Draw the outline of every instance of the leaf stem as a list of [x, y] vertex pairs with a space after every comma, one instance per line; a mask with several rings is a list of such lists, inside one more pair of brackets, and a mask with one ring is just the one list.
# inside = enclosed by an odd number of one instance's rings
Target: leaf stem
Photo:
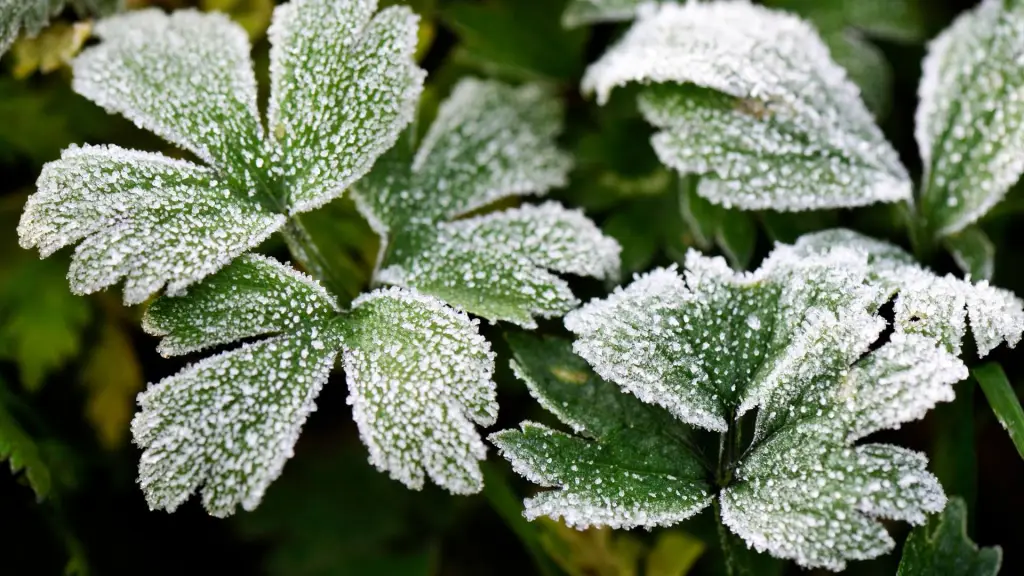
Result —
[[303, 224], [299, 215], [294, 215], [289, 218], [281, 232], [293, 259], [302, 265], [305, 271], [324, 284], [333, 295], [345, 294], [344, 288], [345, 284], [342, 278], [342, 271], [331, 265], [330, 259], [326, 258], [315, 240]]
[[995, 363], [988, 363], [972, 370], [972, 374], [980, 385], [990, 405], [1000, 424], [1008, 433], [1020, 456], [1024, 459], [1024, 411], [1015, 392], [1001, 367]]

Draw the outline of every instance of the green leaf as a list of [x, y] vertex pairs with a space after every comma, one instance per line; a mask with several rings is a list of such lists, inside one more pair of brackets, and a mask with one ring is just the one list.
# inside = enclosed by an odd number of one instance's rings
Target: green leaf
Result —
[[67, 148], [60, 160], [46, 164], [38, 181], [38, 191], [28, 199], [18, 230], [22, 248], [37, 247], [44, 258], [66, 245], [81, 242], [74, 255], [68, 277], [73, 292], [80, 295], [97, 291], [125, 279], [124, 300], [128, 305], [141, 303], [166, 284], [169, 293], [180, 293], [188, 286], [218, 270], [240, 254], [260, 243], [284, 223], [284, 216], [267, 211], [230, 193], [211, 169], [157, 154], [127, 150], [111, 146], [88, 146]]
[[102, 327], [97, 341], [87, 357], [81, 373], [81, 380], [87, 391], [85, 409], [86, 417], [96, 432], [100, 442], [107, 449], [118, 449], [125, 439], [133, 413], [135, 396], [145, 384], [142, 369], [129, 335], [115, 322], [108, 320]]
[[310, 210], [330, 201], [369, 170], [376, 158], [390, 148], [412, 117], [424, 74], [411, 59], [416, 44], [416, 18], [406, 7], [391, 7], [371, 19], [377, 3], [372, 0], [295, 0], [276, 9], [271, 31], [271, 89], [266, 136], [259, 116], [256, 85], [247, 34], [223, 14], [181, 10], [169, 15], [152, 8], [105, 19], [95, 27], [102, 42], [84, 51], [74, 62], [74, 90], [194, 154], [206, 167], [156, 154], [101, 147], [68, 148], [61, 159], [45, 166], [39, 182], [40, 191], [31, 198], [19, 230], [23, 247], [37, 246], [44, 257], [64, 245], [80, 242], [70, 275], [73, 291], [85, 293], [105, 288], [126, 277], [125, 303], [140, 303], [166, 285], [172, 295], [216, 271], [279, 229], [288, 215]]
[[922, 576], [940, 573], [952, 576], [994, 576], [998, 573], [1002, 559], [1002, 551], [1000, 547], [980, 548], [969, 539], [966, 532], [967, 509], [962, 499], [952, 498], [942, 513], [932, 518], [927, 524], [912, 531], [905, 544], [902, 558], [896, 576]]
[[309, 211], [333, 199], [370, 170], [376, 158], [393, 146], [403, 128], [412, 121], [426, 73], [413, 62], [419, 18], [406, 6], [389, 7], [371, 19], [378, 3], [374, 0], [294, 0], [275, 9], [274, 21], [268, 33], [271, 43], [271, 95], [268, 118], [277, 185], [286, 191], [290, 213]]
[[265, 33], [270, 23], [274, 7], [274, 0], [200, 0], [199, 5], [202, 10], [209, 12], [216, 11], [225, 13], [245, 29], [250, 39], [254, 41], [262, 37]]
[[596, 524], [619, 528], [674, 524], [697, 513], [709, 504], [710, 488], [704, 478], [704, 469], [698, 457], [681, 449], [691, 432], [664, 410], [646, 405], [593, 374], [579, 357], [572, 354], [569, 342], [551, 338], [541, 339], [525, 335], [508, 335], [515, 359], [511, 365], [517, 376], [526, 383], [532, 396], [580, 435], [569, 435], [536, 423], [524, 422], [519, 430], [504, 430], [489, 437], [517, 472], [539, 485], [557, 488], [526, 499], [524, 515], [531, 520], [541, 516], [564, 519], [566, 524], [582, 529]]
[[876, 118], [882, 118], [888, 115], [890, 109], [893, 90], [893, 71], [881, 50], [861, 37], [857, 31], [846, 29], [823, 36], [833, 59], [846, 70], [851, 81], [856, 84], [866, 105]]
[[[570, 525], [652, 526], [676, 523], [718, 496], [723, 524], [755, 549], [811, 567], [842, 570], [848, 560], [876, 557], [895, 546], [879, 519], [924, 523], [926, 514], [941, 510], [946, 500], [923, 455], [886, 444], [855, 444], [869, 435], [920, 418], [937, 403], [953, 399], [953, 384], [968, 376], [965, 365], [934, 337], [895, 329], [887, 340], [878, 341], [888, 323], [877, 313], [890, 294], [874, 277], [878, 265], [868, 250], [851, 243], [812, 253], [799, 245], [778, 245], [757, 271], [732, 272], [723, 260], [689, 252], [682, 277], [673, 269], [656, 270], [602, 300], [596, 300], [566, 315], [565, 326], [579, 337], [573, 348], [603, 377], [621, 387], [636, 406], [683, 420], [672, 427], [666, 421], [645, 430], [635, 425], [620, 433], [616, 423], [628, 414], [621, 405], [605, 410], [581, 385], [554, 387], [555, 377], [524, 372], [542, 405], [572, 427], [597, 438], [597, 445], [527, 422], [521, 431], [505, 431], [491, 436], [518, 471], [539, 484], [564, 487], [526, 501], [526, 516], [564, 517]], [[647, 485], [652, 461], [695, 462], [684, 422], [724, 434], [713, 491], [707, 484], [709, 473], [672, 476], [704, 482], [705, 491], [696, 509], [692, 491]], [[740, 417], [756, 407], [758, 413], [750, 446], [738, 446]], [[628, 466], [628, 474], [607, 464], [623, 454], [644, 456], [645, 463]], [[604, 439], [610, 427], [618, 439], [641, 429], [645, 437], [620, 444]], [[575, 366], [573, 381], [592, 381], [588, 372]]]
[[697, 194], [698, 182], [695, 177], [682, 177], [679, 186], [679, 205], [682, 218], [700, 248], [708, 250], [717, 245], [724, 253], [733, 267], [737, 269], [745, 269], [749, 264], [756, 246], [757, 228], [756, 221], [748, 214], [738, 210], [726, 209], [715, 205]]
[[976, 368], [971, 372], [982, 388], [988, 401], [1000, 424], [1008, 433], [1021, 457], [1024, 458], [1024, 413], [1017, 395], [999, 364], [989, 363]]
[[930, 43], [920, 83], [915, 135], [926, 171], [922, 186], [920, 214], [927, 229], [936, 236], [946, 236], [960, 231], [980, 218], [999, 202], [1024, 171], [1024, 131], [1022, 125], [1024, 106], [1017, 94], [1024, 85], [1024, 71], [1018, 63], [1024, 48], [1024, 7], [1009, 7], [1003, 0], [984, 0], [980, 5], [958, 17], [951, 26]]
[[944, 239], [944, 243], [951, 253], [957, 265], [971, 280], [986, 281], [991, 280], [994, 273], [995, 247], [991, 241], [981, 228], [972, 226]]
[[584, 92], [596, 92], [599, 103], [605, 103], [614, 88], [632, 83], [655, 84], [641, 91], [639, 103], [645, 119], [661, 130], [651, 141], [661, 161], [682, 174], [704, 174], [697, 192], [714, 203], [729, 207], [791, 211], [855, 206], [911, 199], [911, 182], [894, 149], [889, 145], [842, 69], [830, 58], [829, 51], [813, 27], [794, 16], [743, 2], [693, 3], [682, 5], [668, 3], [645, 11], [624, 38], [588, 69], [583, 81]]
[[645, 4], [648, 0], [571, 0], [562, 15], [562, 23], [564, 27], [571, 28], [600, 23], [625, 21], [633, 19], [641, 5]]
[[656, 540], [654, 548], [647, 557], [645, 575], [650, 576], [684, 576], [689, 573], [692, 567], [702, 555], [706, 547], [702, 541], [681, 531], [675, 530], [668, 530], [661, 533]]
[[466, 314], [447, 307], [437, 299], [404, 289], [392, 287], [362, 296], [354, 301], [344, 340], [344, 362], [349, 389], [349, 402], [363, 442], [369, 447], [371, 463], [413, 489], [421, 489], [425, 475], [455, 494], [476, 493], [482, 488], [482, 475], [478, 462], [486, 458], [485, 447], [473, 425], [491, 426], [497, 417], [497, 404], [492, 376], [494, 356], [487, 341], [477, 332], [478, 320], [470, 320]]
[[10, 394], [4, 382], [0, 379], [0, 462], [7, 460], [13, 475], [22, 472], [35, 493], [38, 501], [42, 501], [50, 493], [52, 482], [50, 471], [44, 459], [41, 448], [26, 432], [6, 405]]
[[567, 273], [605, 279], [618, 275], [620, 247], [581, 213], [553, 203], [515, 208], [472, 217], [458, 218], [508, 197], [544, 193], [551, 187], [564, 184], [570, 159], [553, 144], [561, 123], [561, 111], [556, 101], [536, 86], [516, 88], [493, 82], [463, 80], [444, 103], [415, 155], [403, 143], [388, 153], [356, 188], [357, 206], [382, 236], [381, 266], [374, 278], [383, 283], [412, 287], [491, 320], [506, 320], [531, 328], [534, 316], [558, 316], [578, 304], [567, 283], [551, 272]]
[[927, 32], [927, 17], [929, 5], [924, 0], [831, 0], [823, 2], [818, 0], [767, 0], [765, 4], [774, 7], [790, 10], [808, 19], [821, 29], [851, 28], [871, 36], [896, 42], [915, 42], [925, 39]]
[[12, 76], [19, 79], [25, 78], [38, 71], [45, 74], [55, 71], [69, 62], [82, 48], [91, 33], [91, 24], [86, 22], [72, 24], [61, 22], [53, 25], [34, 37], [23, 37], [14, 43], [12, 51], [13, 64]]

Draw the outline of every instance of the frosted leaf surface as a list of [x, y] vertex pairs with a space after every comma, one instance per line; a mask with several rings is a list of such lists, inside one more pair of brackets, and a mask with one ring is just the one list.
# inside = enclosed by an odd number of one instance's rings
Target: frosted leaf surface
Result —
[[351, 317], [347, 320], [344, 344], [344, 363], [349, 389], [349, 401], [363, 441], [369, 449], [371, 463], [412, 489], [421, 489], [425, 476], [454, 493], [467, 494], [480, 491], [483, 480], [478, 462], [486, 457], [486, 449], [473, 423], [486, 426], [494, 423], [498, 411], [492, 379], [494, 356], [488, 343], [477, 331], [478, 322], [446, 306], [437, 299], [405, 289], [392, 287], [361, 296], [354, 301]]
[[550, 187], [565, 184], [570, 159], [553, 142], [561, 128], [561, 110], [557, 100], [536, 86], [512, 87], [499, 83], [471, 79], [461, 81], [440, 107], [439, 114], [416, 150], [413, 142], [403, 141], [379, 160], [372, 172], [355, 186], [358, 207], [384, 239], [376, 279], [384, 283], [412, 287], [491, 320], [508, 320], [524, 326], [534, 326], [533, 316], [558, 316], [578, 304], [565, 282], [551, 272], [610, 278], [619, 270], [619, 247], [579, 211], [568, 210], [552, 202], [451, 221], [508, 196], [545, 193]]
[[[967, 369], [955, 352], [933, 335], [898, 328], [872, 352], [886, 324], [877, 311], [893, 292], [877, 279], [883, 261], [908, 267], [913, 261], [894, 246], [864, 238], [861, 243], [819, 241], [813, 235], [801, 246], [778, 245], [756, 272], [733, 273], [721, 258], [708, 258], [690, 251], [682, 276], [673, 269], [658, 269], [602, 300], [594, 301], [567, 315], [565, 326], [579, 337], [573, 348], [601, 375], [644, 402], [663, 407], [683, 422], [723, 433], [747, 410], [758, 408], [753, 442], [737, 460], [718, 463], [732, 472], [721, 491], [723, 523], [753, 547], [806, 566], [842, 570], [847, 560], [871, 558], [890, 550], [894, 544], [877, 518], [922, 523], [926, 514], [941, 510], [946, 498], [922, 455], [888, 445], [854, 445], [860, 438], [920, 418], [937, 403], [953, 400], [953, 384], [967, 377]], [[568, 446], [536, 448], [538, 454], [518, 467], [539, 484], [552, 481], [529, 468], [555, 460], [551, 453], [569, 452], [577, 462], [584, 459]], [[547, 400], [541, 403], [579, 430], [596, 426], [576, 412], [572, 402]], [[613, 525], [630, 516], [622, 514], [603, 521]], [[679, 441], [676, 449], [686, 455], [686, 442]], [[612, 495], [605, 508], [615, 509], [617, 502]], [[829, 232], [842, 238], [845, 230]]]
[[413, 119], [425, 74], [413, 61], [417, 41], [418, 17], [405, 6], [388, 8], [373, 16], [377, 0], [296, 0], [277, 7], [268, 34], [271, 44], [271, 96], [268, 113], [268, 126], [274, 157], [274, 177], [288, 193], [291, 213], [308, 211], [333, 199], [370, 170], [378, 156], [391, 148], [406, 125]]
[[293, 331], [308, 323], [322, 324], [339, 313], [335, 300], [318, 284], [309, 277], [266, 257], [251, 254], [244, 255], [203, 282], [191, 287], [184, 296], [159, 298], [147, 309], [143, 321], [143, 328], [149, 334], [163, 337], [157, 350], [165, 356], [180, 355], [246, 338]]
[[698, 193], [719, 205], [744, 209], [769, 209], [789, 211], [855, 206], [910, 199], [912, 187], [905, 169], [862, 102], [857, 88], [830, 58], [828, 49], [812, 26], [794, 16], [750, 4], [744, 0], [727, 0], [708, 3], [664, 4], [644, 9], [628, 34], [585, 72], [583, 91], [596, 92], [598, 101], [604, 104], [613, 88], [635, 82], [651, 86], [640, 92], [640, 109], [648, 121], [662, 130], [651, 141], [661, 161], [680, 172], [706, 174]]
[[926, 171], [921, 200], [923, 215], [931, 232], [941, 236], [958, 232], [982, 216], [1003, 197], [1024, 171], [1024, 66], [1024, 7], [999, 0], [984, 0], [977, 7], [960, 15], [951, 26], [931, 42], [923, 66], [923, 75], [920, 85], [915, 135]]
[[581, 436], [571, 435], [526, 421], [519, 430], [505, 430], [489, 437], [518, 473], [543, 486], [555, 487], [527, 500], [524, 515], [531, 520], [543, 515], [562, 520], [577, 528], [608, 525], [619, 528], [676, 524], [708, 506], [713, 495], [700, 460], [684, 447], [691, 431], [665, 410], [645, 404], [595, 375], [578, 356], [573, 355], [569, 341], [513, 334], [508, 337], [514, 356], [512, 368], [540, 403]]
[[204, 506], [214, 516], [229, 516], [240, 503], [246, 511], [257, 507], [267, 486], [276, 479], [293, 450], [303, 423], [315, 408], [314, 401], [329, 374], [339, 347], [323, 341], [326, 335], [315, 325], [207, 358], [148, 388], [138, 399], [142, 410], [131, 423], [135, 442], [145, 450], [140, 461], [139, 480], [151, 508], [172, 511], [199, 488]]
[[124, 296], [125, 304], [139, 304], [166, 284], [168, 292], [175, 293], [221, 268], [235, 257], [259, 243], [283, 224], [285, 217], [264, 211], [259, 205], [235, 197], [213, 170], [157, 154], [100, 146], [65, 149], [61, 159], [45, 165], [37, 183], [37, 191], [28, 200], [18, 230], [22, 248], [38, 247], [44, 257], [67, 245], [78, 243], [68, 276], [73, 292], [84, 294], [103, 289], [125, 278]]
[[451, 218], [472, 211], [509, 196], [546, 193], [552, 187], [565, 185], [571, 164], [569, 156], [555, 146], [555, 138], [561, 132], [563, 114], [559, 100], [537, 86], [512, 87], [498, 82], [464, 78], [441, 105], [433, 123], [410, 161], [408, 148], [395, 147], [356, 189], [363, 211], [384, 233], [408, 226], [411, 222], [430, 223]]
[[836, 229], [802, 236], [794, 246], [795, 256], [823, 253], [842, 246], [868, 255], [870, 281], [884, 292], [883, 301], [895, 296], [895, 331], [928, 335], [942, 342], [951, 352], [959, 354], [969, 321], [979, 355], [983, 357], [1004, 342], [1011, 347], [1016, 346], [1024, 332], [1024, 302], [1010, 291], [992, 286], [986, 280], [974, 284], [951, 275], [939, 276], [917, 264], [911, 255], [894, 245], [866, 237], [850, 230]]
[[685, 276], [680, 276], [675, 269], [658, 269], [602, 300], [593, 301], [566, 316], [565, 326], [579, 336], [574, 348], [601, 375], [646, 402], [662, 406], [688, 424], [716, 431], [727, 431], [729, 412], [748, 410], [779, 386], [793, 388], [844, 367], [866, 349], [883, 326], [867, 312], [876, 294], [862, 283], [866, 260], [848, 251], [839, 251], [820, 258], [787, 259], [777, 255], [755, 273], [734, 273], [721, 258], [706, 258], [693, 251], [687, 254]]
[[85, 50], [73, 63], [73, 88], [111, 113], [120, 113], [138, 125], [195, 154], [217, 170], [227, 187], [245, 196], [265, 178], [256, 168], [257, 161], [262, 162], [262, 128], [257, 107], [256, 83], [249, 55], [250, 48], [247, 33], [224, 14], [182, 10], [169, 15], [153, 7], [98, 21], [94, 33], [103, 41]]
[[548, 271], [600, 278], [614, 278], [618, 273], [620, 248], [614, 240], [605, 236], [580, 210], [569, 210], [553, 201], [537, 206], [529, 205], [477, 217], [441, 223], [432, 230], [424, 229], [418, 237], [408, 235], [397, 239], [387, 267], [379, 272], [378, 279], [383, 282], [414, 287], [491, 320], [506, 320], [528, 327], [536, 326], [532, 316], [551, 317], [561, 315], [578, 305], [566, 282]]

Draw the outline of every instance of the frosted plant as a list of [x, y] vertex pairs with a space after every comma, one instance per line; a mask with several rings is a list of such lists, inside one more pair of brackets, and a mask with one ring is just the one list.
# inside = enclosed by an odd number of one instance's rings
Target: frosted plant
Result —
[[[956, 281], [958, 311], [946, 293], [924, 284], [925, 271], [916, 267], [895, 247], [838, 230], [805, 238], [793, 246], [779, 245], [756, 272], [734, 273], [723, 259], [688, 253], [683, 275], [672, 268], [655, 270], [605, 299], [592, 302], [566, 316], [566, 327], [580, 337], [572, 348], [595, 369], [594, 376], [568, 352], [568, 344], [512, 342], [516, 357], [512, 367], [543, 405], [576, 432], [575, 436], [529, 422], [490, 437], [517, 471], [538, 484], [554, 488], [526, 500], [526, 517], [550, 516], [577, 527], [607, 525], [617, 528], [668, 526], [691, 517], [716, 499], [721, 522], [755, 549], [811, 567], [842, 570], [848, 560], [872, 558], [892, 549], [894, 542], [877, 519], [894, 519], [920, 524], [946, 500], [923, 455], [886, 444], [857, 444], [864, 436], [920, 418], [938, 402], [953, 400], [953, 384], [967, 377], [967, 368], [958, 357], [965, 308], [986, 320], [974, 325], [980, 353], [1004, 339], [1014, 345], [1024, 329], [1022, 303], [1003, 291]], [[718, 463], [708, 462], [694, 439], [695, 428], [721, 433]], [[898, 293], [896, 326], [887, 338], [881, 338], [887, 326], [878, 309]], [[751, 444], [741, 446], [740, 418], [757, 408]], [[937, 332], [939, 320], [958, 321], [961, 329]], [[998, 318], [1005, 311], [1013, 320]]]
[[59, 14], [69, 3], [81, 17], [108, 14], [118, 10], [122, 4], [121, 0], [0, 0], [0, 55], [4, 54], [20, 33], [35, 37], [49, 22], [50, 18]]
[[636, 82], [647, 85], [638, 98], [644, 118], [661, 130], [651, 140], [660, 161], [682, 173], [704, 174], [698, 193], [715, 203], [747, 209], [801, 210], [853, 206], [911, 199], [911, 185], [908, 175], [861, 100], [857, 88], [830, 56], [828, 49], [812, 26], [789, 14], [760, 7], [743, 0], [730, 0], [706, 3], [647, 5], [628, 33], [585, 73], [583, 91], [596, 93], [599, 104], [607, 101], [613, 88]]
[[[246, 32], [222, 14], [184, 10], [168, 15], [156, 9], [141, 10], [103, 20], [94, 28], [102, 43], [83, 52], [73, 63], [75, 90], [111, 112], [117, 112], [197, 156], [204, 164], [110, 146], [73, 147], [44, 167], [18, 227], [22, 247], [38, 247], [44, 257], [66, 245], [78, 243], [68, 277], [75, 293], [89, 293], [125, 280], [125, 304], [138, 304], [166, 285], [168, 292], [176, 295], [282, 228], [290, 217], [329, 202], [370, 169], [377, 157], [390, 148], [413, 116], [425, 75], [413, 60], [418, 17], [405, 7], [391, 7], [375, 15], [376, 0], [296, 0], [276, 8], [269, 34], [271, 45], [271, 90], [266, 131], [258, 115], [257, 93]], [[292, 221], [288, 238], [302, 236]]]
[[[986, 0], [963, 14], [930, 45], [919, 90], [920, 102], [916, 117], [916, 138], [926, 171], [916, 199], [912, 198], [910, 181], [893, 148], [887, 143], [861, 101], [857, 89], [835, 63], [814, 28], [794, 15], [753, 5], [746, 0], [719, 0], [711, 2], [644, 4], [628, 34], [587, 70], [582, 87], [604, 104], [614, 88], [635, 82], [643, 85], [638, 102], [645, 119], [661, 130], [651, 140], [660, 161], [682, 173], [704, 175], [697, 192], [714, 203], [746, 209], [799, 210], [855, 206], [904, 200], [913, 204], [923, 243], [943, 239], [962, 267], [978, 276], [966, 253], [991, 247], [979, 230], [966, 229], [1001, 199], [1024, 171], [1023, 105], [1024, 7], [1020, 3]], [[579, 6], [601, 7], [604, 19], [629, 19], [624, 3], [582, 2]]]
[[455, 303], [489, 318], [532, 323], [532, 314], [558, 314], [577, 304], [564, 282], [542, 268], [602, 277], [619, 270], [618, 247], [581, 214], [549, 202], [450, 222], [446, 220], [513, 193], [542, 192], [564, 180], [569, 163], [553, 142], [560, 125], [558, 106], [535, 87], [516, 88], [466, 79], [446, 99], [413, 164], [407, 161], [404, 144], [382, 157], [371, 174], [358, 184], [357, 201], [385, 239], [388, 266], [379, 276], [410, 287], [392, 287], [361, 295], [345, 313], [317, 282], [273, 260], [246, 254], [176, 297], [163, 296], [148, 309], [143, 324], [147, 332], [163, 337], [159, 352], [176, 356], [257, 336], [265, 338], [206, 359], [153, 386], [139, 397], [142, 410], [132, 423], [135, 440], [144, 449], [139, 478], [151, 507], [173, 510], [199, 488], [206, 508], [214, 515], [228, 515], [239, 505], [252, 510], [290, 457], [301, 427], [339, 354], [346, 373], [354, 419], [374, 465], [415, 490], [428, 478], [456, 494], [474, 493], [483, 486], [478, 461], [485, 457], [485, 446], [473, 425], [493, 425], [497, 409], [492, 381], [493, 353], [465, 312], [448, 306]]
[[617, 276], [620, 248], [578, 210], [569, 210], [553, 202], [460, 218], [505, 197], [544, 193], [553, 186], [564, 185], [571, 160], [553, 145], [561, 124], [561, 105], [535, 85], [515, 88], [493, 82], [464, 80], [455, 87], [417, 149], [411, 141], [395, 146], [356, 187], [357, 206], [383, 237], [377, 281], [412, 287], [491, 320], [506, 320], [528, 327], [535, 327], [534, 316], [559, 316], [579, 304], [564, 281], [547, 270], [605, 279]]

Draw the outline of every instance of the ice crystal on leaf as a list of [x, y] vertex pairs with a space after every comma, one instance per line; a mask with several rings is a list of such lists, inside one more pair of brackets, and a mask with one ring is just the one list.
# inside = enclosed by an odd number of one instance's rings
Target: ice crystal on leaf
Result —
[[111, 112], [119, 113], [198, 157], [206, 166], [153, 154], [114, 148], [73, 148], [44, 168], [18, 228], [23, 248], [39, 247], [44, 257], [62, 246], [78, 243], [71, 274], [72, 288], [83, 293], [102, 289], [126, 278], [125, 303], [137, 304], [166, 285], [172, 294], [211, 274], [279, 228], [288, 215], [312, 209], [337, 196], [369, 170], [375, 159], [393, 145], [402, 129], [411, 121], [425, 73], [413, 63], [418, 18], [405, 7], [391, 7], [374, 16], [376, 0], [295, 0], [276, 9], [271, 30], [271, 98], [266, 131], [258, 115], [256, 85], [245, 31], [222, 14], [181, 10], [168, 15], [156, 9], [141, 10], [103, 20], [94, 29], [101, 43], [84, 51], [74, 62], [74, 89]]
[[75, 10], [82, 17], [107, 14], [116, 11], [123, 3], [119, 0], [73, 0], [69, 2], [64, 0], [0, 0], [0, 55], [4, 54], [22, 31], [29, 36], [36, 36], [49, 22], [51, 17], [58, 15], [69, 3]]
[[373, 463], [410, 487], [421, 488], [424, 474], [455, 493], [478, 492], [483, 482], [477, 462], [486, 452], [472, 424], [491, 425], [497, 409], [491, 377], [494, 358], [486, 341], [476, 332], [476, 322], [433, 298], [398, 288], [376, 291], [355, 300], [351, 314], [341, 315], [334, 300], [313, 280], [276, 261], [246, 254], [178, 297], [161, 297], [146, 311], [144, 329], [163, 338], [159, 350], [166, 355], [184, 354], [245, 338], [262, 338], [203, 360], [150, 387], [138, 398], [142, 409], [131, 425], [136, 443], [144, 449], [138, 477], [151, 507], [173, 510], [198, 489], [210, 514], [229, 516], [239, 504], [250, 510], [258, 505], [267, 486], [279, 475], [338, 356], [343, 356], [355, 418]]
[[533, 316], [558, 316], [578, 305], [566, 282], [550, 271], [602, 278], [614, 277], [619, 268], [619, 247], [578, 210], [569, 210], [553, 202], [460, 218], [503, 198], [544, 192], [565, 182], [570, 159], [555, 147], [554, 139], [562, 125], [559, 103], [536, 86], [515, 87], [473, 79], [461, 81], [440, 108], [438, 115], [416, 150], [406, 141], [389, 151], [355, 188], [359, 208], [384, 238], [377, 280], [384, 283], [412, 287], [491, 320], [508, 320], [527, 327], [535, 326]]
[[697, 192], [716, 204], [744, 209], [807, 210], [906, 200], [911, 197], [911, 182], [894, 149], [885, 139], [846, 73], [830, 58], [829, 51], [813, 27], [795, 16], [750, 4], [747, 0], [722, 0], [718, 2], [647, 5], [627, 34], [584, 74], [583, 91], [596, 92], [599, 103], [605, 103], [614, 88], [632, 83], [644, 84], [638, 104], [647, 120], [661, 130], [651, 141], [661, 161], [683, 174], [694, 173], [705, 175]]
[[926, 171], [921, 200], [923, 215], [930, 230], [937, 235], [954, 234], [978, 219], [1002, 198], [1024, 171], [1024, 66], [1024, 5], [999, 0], [984, 0], [975, 8], [959, 16], [951, 26], [931, 42], [923, 67], [923, 76], [920, 84], [915, 136]]
[[[521, 431], [503, 431], [491, 437], [519, 472], [540, 484], [557, 488], [528, 500], [526, 515], [561, 517], [574, 526], [609, 525], [622, 528], [671, 524], [696, 513], [718, 493], [723, 523], [753, 547], [807, 566], [841, 570], [849, 560], [876, 557], [895, 545], [878, 519], [893, 519], [918, 524], [943, 507], [946, 499], [924, 456], [892, 445], [856, 443], [870, 434], [921, 418], [935, 403], [953, 400], [953, 385], [968, 375], [959, 356], [964, 314], [970, 314], [982, 354], [1004, 339], [1014, 345], [1022, 331], [1020, 302], [990, 287], [959, 281], [940, 290], [923, 279], [944, 280], [918, 267], [897, 247], [839, 230], [804, 237], [794, 245], [778, 245], [756, 272], [733, 272], [723, 260], [689, 252], [682, 274], [673, 268], [656, 270], [566, 316], [565, 326], [579, 337], [573, 349], [597, 371], [592, 375], [556, 344], [517, 345], [515, 370], [542, 404], [586, 439], [525, 422]], [[733, 459], [725, 451], [712, 478], [684, 423], [724, 434], [723, 442], [733, 441], [735, 421], [753, 408], [757, 410], [752, 442]], [[897, 294], [895, 330], [880, 342], [886, 323], [878, 309]], [[941, 329], [939, 320], [955, 323], [959, 313], [960, 328]], [[621, 422], [644, 414], [644, 423]]]

